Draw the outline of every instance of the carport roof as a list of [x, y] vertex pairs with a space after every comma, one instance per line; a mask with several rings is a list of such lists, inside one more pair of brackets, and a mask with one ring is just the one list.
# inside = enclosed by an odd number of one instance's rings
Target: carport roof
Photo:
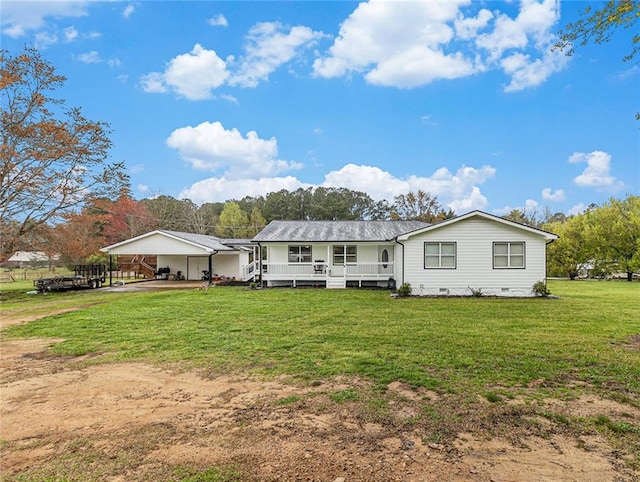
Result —
[[183, 241], [196, 246], [204, 248], [208, 251], [235, 251], [239, 250], [235, 246], [251, 244], [248, 240], [235, 240], [218, 238], [214, 236], [173, 231], [165, 230], [157, 230], [102, 248], [101, 251], [108, 252], [122, 247], [153, 235], [159, 234], [163, 236]]

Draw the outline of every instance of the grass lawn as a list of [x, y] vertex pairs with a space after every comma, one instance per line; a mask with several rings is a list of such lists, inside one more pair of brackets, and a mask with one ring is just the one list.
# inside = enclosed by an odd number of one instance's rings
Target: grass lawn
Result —
[[53, 316], [5, 330], [3, 336], [65, 338], [53, 351], [70, 356], [102, 351], [111, 360], [141, 359], [156, 363], [189, 363], [201, 368], [227, 372], [237, 370], [289, 375], [306, 380], [340, 375], [357, 375], [383, 385], [395, 380], [443, 391], [486, 391], [497, 387], [516, 389], [540, 380], [548, 388], [564, 388], [569, 381], [582, 381], [640, 402], [640, 350], [630, 348], [632, 336], [640, 334], [640, 284], [621, 282], [578, 282], [552, 281], [549, 288], [561, 299], [429, 298], [391, 299], [387, 291], [297, 289], [249, 290], [245, 288], [216, 287], [207, 291], [192, 290], [131, 293], [88, 291], [41, 295], [4, 296], [0, 309], [37, 314], [74, 304], [89, 305], [80, 311]]
[[[0, 286], [0, 317], [35, 317], [50, 313], [45, 318], [1, 330], [2, 339], [30, 337], [64, 339], [51, 348], [52, 353], [71, 357], [92, 353], [102, 354], [85, 362], [140, 361], [198, 370], [205, 374], [246, 373], [263, 376], [284, 375], [314, 388], [318, 381], [335, 376], [354, 376], [366, 382], [327, 395], [332, 404], [346, 404], [359, 417], [402, 429], [390, 414], [391, 395], [385, 389], [390, 382], [397, 381], [439, 392], [439, 401], [420, 400], [418, 414], [400, 423], [423, 429], [426, 441], [440, 443], [468, 430], [508, 436], [525, 433], [548, 437], [557, 432], [570, 433], [577, 439], [592, 432], [606, 436], [616, 451], [627, 454], [626, 463], [640, 469], [640, 423], [630, 415], [617, 419], [602, 415], [577, 416], [550, 409], [540, 402], [550, 398], [577, 400], [582, 394], [594, 395], [640, 409], [640, 283], [599, 281], [549, 281], [549, 289], [560, 299], [432, 298], [392, 299], [387, 291], [302, 289], [251, 290], [243, 287], [218, 287], [207, 290], [168, 290], [149, 292], [121, 292], [101, 289], [27, 296], [30, 285], [9, 284]], [[311, 395], [295, 395], [277, 402], [295, 407], [308, 401]], [[74, 306], [82, 308], [72, 312], [52, 314]], [[509, 404], [514, 397], [526, 403]], [[546, 419], [550, 425], [538, 423], [540, 417]]]

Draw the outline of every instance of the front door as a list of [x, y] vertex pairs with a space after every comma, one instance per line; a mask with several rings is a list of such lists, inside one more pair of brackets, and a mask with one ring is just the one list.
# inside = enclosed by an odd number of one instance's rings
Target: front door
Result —
[[330, 265], [332, 277], [344, 277], [347, 273], [347, 265], [355, 265], [357, 262], [357, 246], [353, 245], [333, 245], [332, 250], [331, 265]]

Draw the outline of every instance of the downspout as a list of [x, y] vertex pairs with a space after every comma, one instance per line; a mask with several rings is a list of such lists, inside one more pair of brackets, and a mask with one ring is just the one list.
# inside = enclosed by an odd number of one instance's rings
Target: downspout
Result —
[[[262, 251], [262, 247], [260, 243], [261, 242], [257, 242], [258, 248], [259, 266], [259, 270], [258, 274], [255, 274], [256, 278], [258, 275], [260, 279], [260, 287], [264, 287], [263, 282], [262, 275], [263, 271], [263, 267], [262, 260], [263, 262]], [[255, 282], [255, 277], [254, 280]]]
[[395, 242], [402, 246], [402, 278], [397, 285], [398, 286], [402, 286], [404, 283], [405, 263], [405, 248], [404, 244], [399, 241], [397, 237], [396, 236], [395, 241]]

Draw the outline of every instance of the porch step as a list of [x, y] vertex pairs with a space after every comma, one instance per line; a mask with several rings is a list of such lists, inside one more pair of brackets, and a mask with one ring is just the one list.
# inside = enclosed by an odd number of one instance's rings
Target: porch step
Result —
[[345, 278], [339, 277], [334, 278], [330, 277], [328, 279], [327, 277], [326, 288], [329, 289], [345, 289], [346, 287], [346, 282]]

